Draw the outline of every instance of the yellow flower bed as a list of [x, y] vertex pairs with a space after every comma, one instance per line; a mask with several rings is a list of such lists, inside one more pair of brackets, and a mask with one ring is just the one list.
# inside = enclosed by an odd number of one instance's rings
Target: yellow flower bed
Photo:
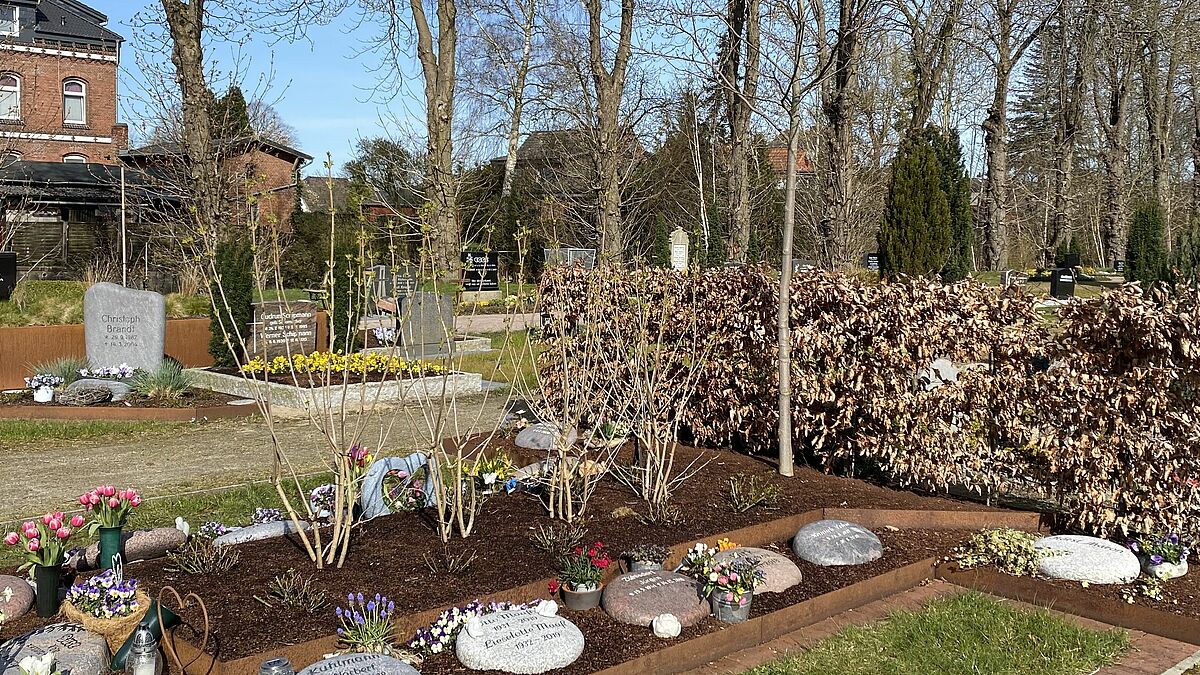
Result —
[[258, 356], [241, 367], [242, 372], [248, 374], [260, 374], [313, 373], [317, 374], [346, 373], [357, 375], [379, 374], [418, 377], [442, 375], [447, 372], [446, 368], [438, 364], [421, 360], [409, 360], [392, 355], [377, 353], [354, 353], [347, 355], [337, 352], [318, 352], [310, 354], [295, 354], [290, 357], [278, 356], [268, 361]]

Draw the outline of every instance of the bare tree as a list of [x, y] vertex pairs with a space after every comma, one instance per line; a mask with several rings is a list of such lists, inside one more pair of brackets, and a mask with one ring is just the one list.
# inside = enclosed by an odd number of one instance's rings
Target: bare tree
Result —
[[912, 72], [912, 108], [909, 123], [909, 130], [921, 130], [928, 122], [952, 59], [951, 48], [955, 41], [964, 0], [898, 0], [892, 5], [903, 19], [901, 27], [907, 40]]
[[1130, 140], [1129, 110], [1136, 60], [1136, 40], [1129, 22], [1130, 5], [1127, 0], [1108, 0], [1103, 3], [1097, 30], [1099, 42], [1096, 79], [1092, 88], [1093, 103], [1101, 139], [1100, 157], [1104, 166], [1102, 214], [1100, 228], [1102, 254], [1106, 262], [1123, 258], [1127, 234], [1126, 216], [1129, 192], [1129, 162]]
[[750, 239], [751, 192], [749, 170], [753, 149], [751, 145], [751, 117], [754, 110], [760, 72], [760, 0], [729, 0], [726, 30], [718, 62], [726, 117], [730, 135], [729, 220], [731, 225], [729, 233], [728, 257], [731, 262], [746, 263]]

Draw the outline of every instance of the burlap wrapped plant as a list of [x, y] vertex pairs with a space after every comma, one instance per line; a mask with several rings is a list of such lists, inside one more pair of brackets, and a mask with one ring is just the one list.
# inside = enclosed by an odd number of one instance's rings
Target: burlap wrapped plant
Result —
[[152, 600], [147, 593], [138, 589], [136, 580], [118, 580], [117, 575], [111, 569], [73, 585], [60, 609], [66, 619], [82, 625], [89, 631], [103, 636], [114, 653], [120, 649], [148, 612]]

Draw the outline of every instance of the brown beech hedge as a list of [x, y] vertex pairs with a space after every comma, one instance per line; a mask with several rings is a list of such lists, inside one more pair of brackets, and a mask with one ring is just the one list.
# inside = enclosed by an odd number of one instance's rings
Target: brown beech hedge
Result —
[[[878, 283], [839, 273], [812, 272], [796, 276], [791, 287], [793, 420], [798, 449], [827, 471], [847, 473], [874, 466], [900, 483], [934, 489], [961, 485], [984, 494], [1033, 489], [1058, 499], [1073, 526], [1102, 535], [1167, 530], [1199, 534], [1200, 506], [1200, 293], [1186, 285], [1147, 293], [1134, 284], [1066, 305], [1054, 316], [1038, 315], [1033, 297], [1020, 289], [998, 289], [967, 280], [948, 285], [922, 278]], [[599, 364], [589, 380], [607, 406], [621, 406], [630, 383], [620, 365], [631, 349], [643, 349], [646, 333], [668, 346], [662, 382], [669, 393], [674, 372], [689, 379], [676, 412], [694, 442], [717, 447], [741, 443], [753, 450], [771, 452], [777, 420], [777, 278], [769, 268], [752, 267], [681, 273], [658, 269], [627, 270], [602, 267], [591, 271], [561, 268], [547, 271], [542, 284], [542, 308], [569, 329], [548, 332], [542, 358]], [[957, 382], [926, 390], [916, 380], [935, 358], [953, 361], [960, 371]], [[552, 405], [559, 387], [551, 377], [542, 386]], [[593, 412], [592, 417], [621, 418], [617, 410]]]

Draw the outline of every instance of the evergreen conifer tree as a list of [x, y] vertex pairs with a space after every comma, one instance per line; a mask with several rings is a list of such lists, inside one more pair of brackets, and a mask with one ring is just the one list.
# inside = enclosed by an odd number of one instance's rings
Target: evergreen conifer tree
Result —
[[972, 270], [973, 225], [970, 198], [970, 181], [966, 174], [959, 137], [956, 132], [945, 135], [932, 126], [926, 130], [938, 154], [942, 176], [942, 190], [946, 197], [949, 211], [951, 243], [948, 257], [942, 272], [943, 280], [950, 283], [964, 279]]
[[214, 129], [214, 137], [219, 140], [243, 138], [254, 134], [250, 119], [246, 100], [240, 87], [234, 85], [214, 105], [212, 117], [212, 122]]
[[[209, 287], [214, 308], [210, 322], [211, 332], [209, 351], [213, 358], [215, 365], [223, 367], [236, 367], [240, 359], [244, 357], [239, 344], [239, 336], [248, 343], [254, 291], [252, 250], [248, 242], [237, 240], [218, 244], [214, 253], [215, 278]], [[229, 338], [229, 344], [225, 343], [227, 334]]]
[[943, 189], [941, 161], [930, 133], [918, 133], [902, 141], [892, 166], [892, 173], [885, 204], [883, 221], [878, 236], [881, 275], [890, 276], [901, 274], [927, 276], [939, 273], [946, 264], [952, 238], [950, 212], [947, 196]]
[[1146, 285], [1169, 278], [1164, 242], [1164, 222], [1160, 206], [1155, 201], [1144, 201], [1136, 207], [1131, 218], [1126, 253], [1126, 280], [1131, 281], [1140, 281]]

